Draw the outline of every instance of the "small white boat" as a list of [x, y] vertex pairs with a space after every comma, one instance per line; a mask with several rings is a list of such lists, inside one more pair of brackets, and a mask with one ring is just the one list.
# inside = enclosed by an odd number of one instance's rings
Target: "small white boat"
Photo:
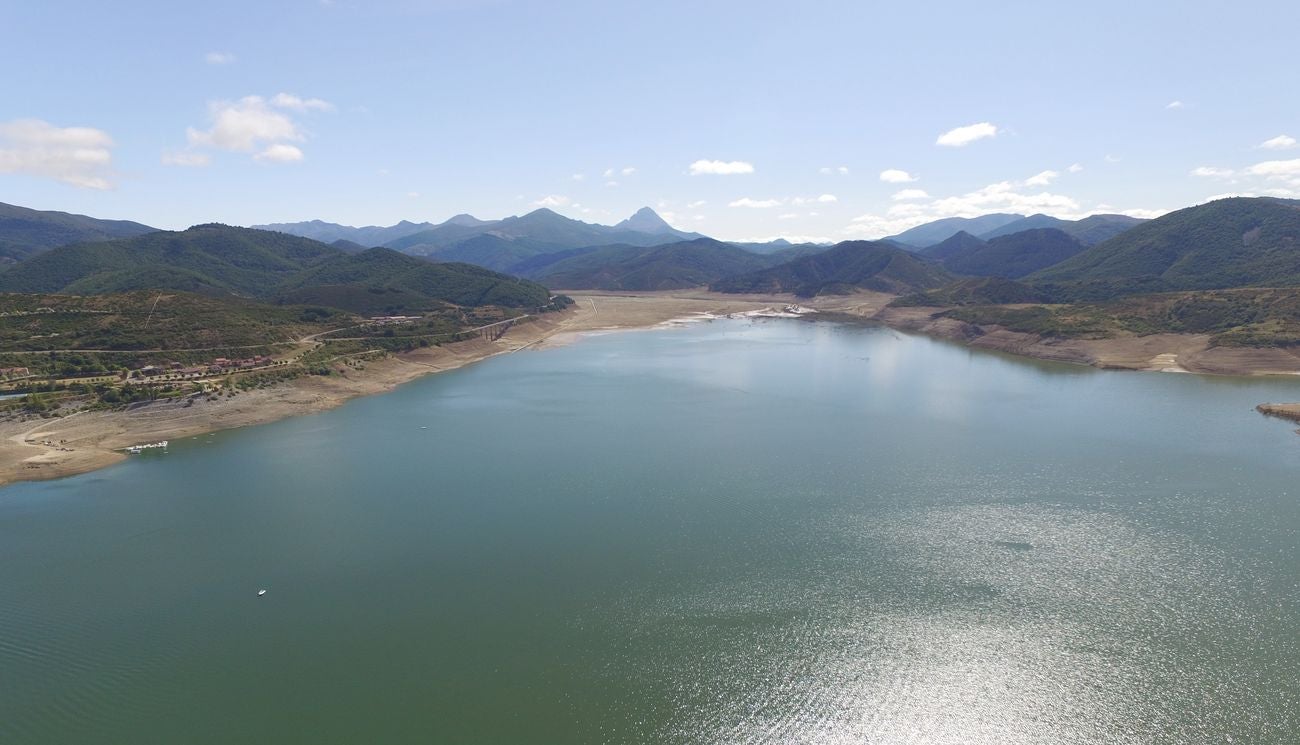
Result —
[[259, 589], [257, 593], [259, 597], [263, 596], [267, 593], [267, 589]]

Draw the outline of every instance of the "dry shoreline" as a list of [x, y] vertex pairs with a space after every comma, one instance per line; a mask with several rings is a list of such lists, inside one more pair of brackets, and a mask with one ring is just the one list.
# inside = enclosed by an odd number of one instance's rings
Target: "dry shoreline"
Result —
[[[350, 399], [386, 391], [427, 374], [455, 369], [499, 354], [557, 346], [592, 332], [646, 328], [699, 314], [726, 315], [798, 302], [824, 312], [879, 322], [899, 330], [943, 338], [974, 347], [1030, 357], [1115, 369], [1230, 375], [1300, 374], [1300, 355], [1284, 349], [1214, 348], [1203, 335], [1160, 334], [1099, 340], [1052, 340], [995, 327], [978, 327], [934, 316], [940, 308], [887, 308], [894, 296], [870, 292], [808, 300], [785, 295], [722, 295], [700, 290], [690, 291], [625, 293], [587, 291], [570, 293], [577, 303], [571, 309], [517, 324], [496, 342], [479, 339], [415, 351], [369, 363], [363, 372], [346, 368], [331, 376], [307, 376], [272, 388], [241, 392], [233, 398], [197, 399], [188, 407], [183, 401], [161, 402], [127, 411], [99, 411], [79, 413], [60, 418], [0, 422], [0, 485], [19, 481], [57, 478], [91, 471], [123, 460], [121, 449], [133, 444], [186, 437], [331, 409]], [[1261, 404], [1259, 412], [1300, 422], [1300, 404]]]

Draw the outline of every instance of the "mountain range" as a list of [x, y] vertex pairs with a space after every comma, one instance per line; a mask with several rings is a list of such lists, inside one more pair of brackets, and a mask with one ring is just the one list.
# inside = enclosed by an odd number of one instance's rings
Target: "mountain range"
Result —
[[329, 242], [344, 240], [364, 246], [384, 246], [412, 255], [429, 257], [441, 261], [466, 261], [501, 271], [509, 271], [511, 266], [533, 256], [592, 246], [625, 245], [649, 246], [699, 238], [704, 236], [674, 229], [648, 206], [613, 226], [588, 223], [562, 216], [545, 207], [522, 215], [496, 220], [481, 220], [465, 213], [439, 224], [403, 222], [393, 226], [356, 228], [317, 221], [254, 226]]
[[948, 270], [961, 275], [1018, 278], [1056, 264], [1085, 250], [1087, 246], [1074, 237], [1057, 228], [1035, 228], [998, 236], [986, 241], [962, 232], [937, 245], [921, 250], [921, 254], [941, 261]]
[[[140, 224], [4, 206], [0, 211], [0, 239], [28, 256], [0, 273], [0, 291], [95, 293], [160, 288], [251, 297], [279, 302], [317, 302], [345, 309], [414, 307], [423, 301], [524, 306], [546, 302], [545, 285], [570, 289], [653, 290], [708, 286], [723, 292], [787, 292], [803, 295], [844, 292], [859, 288], [901, 293], [931, 291], [967, 276], [1016, 280], [1029, 290], [991, 282], [963, 284], [954, 298], [1048, 297], [1067, 302], [1113, 298], [1140, 293], [1273, 286], [1300, 286], [1300, 202], [1270, 198], [1229, 198], [1191, 207], [1147, 222], [1111, 214], [1076, 220], [1005, 214], [941, 220], [878, 242], [851, 241], [835, 245], [731, 244], [674, 229], [647, 207], [612, 227], [585, 223], [544, 209], [491, 222], [463, 214], [439, 224], [406, 222], [390, 227], [349, 228], [317, 222], [280, 225], [280, 232], [206, 224], [181, 232], [157, 231]], [[916, 240], [964, 226], [983, 233], [960, 230], [925, 248], [900, 248], [902, 239]], [[398, 235], [387, 247], [368, 247], [352, 238]], [[290, 235], [289, 230], [314, 233], [319, 239]], [[50, 247], [65, 240], [82, 242]]]
[[820, 252], [800, 257], [782, 264], [714, 282], [709, 286], [712, 290], [729, 293], [792, 293], [805, 298], [823, 294], [844, 294], [859, 288], [901, 294], [939, 287], [952, 279], [952, 275], [936, 262], [883, 242], [847, 241]]
[[906, 247], [925, 249], [946, 241], [959, 233], [965, 233], [986, 241], [1027, 230], [1049, 228], [1057, 229], [1077, 239], [1086, 246], [1094, 245], [1122, 233], [1145, 221], [1139, 218], [1115, 214], [1099, 214], [1072, 221], [1041, 214], [1026, 216], [1015, 214], [996, 213], [972, 218], [945, 218], [918, 226], [886, 239]]
[[535, 283], [462, 263], [436, 263], [379, 247], [352, 254], [318, 241], [276, 232], [212, 224], [177, 232], [157, 231], [134, 237], [53, 248], [0, 273], [0, 292], [94, 295], [145, 289], [177, 290], [217, 296], [248, 297], [275, 303], [312, 303], [367, 314], [425, 310], [449, 304], [465, 306], [493, 305], [522, 308], [540, 307], [549, 303], [550, 291]]
[[0, 264], [12, 263], [54, 247], [76, 243], [107, 240], [134, 236], [152, 232], [157, 229], [139, 223], [122, 220], [107, 220], [56, 211], [42, 211], [0, 203]]

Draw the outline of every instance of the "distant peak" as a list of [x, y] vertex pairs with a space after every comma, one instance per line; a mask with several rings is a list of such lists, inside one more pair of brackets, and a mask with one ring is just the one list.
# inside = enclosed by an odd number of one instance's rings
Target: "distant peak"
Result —
[[486, 221], [481, 220], [467, 213], [460, 213], [446, 220], [444, 224], [467, 226], [471, 227], [486, 224]]
[[658, 215], [656, 211], [647, 206], [639, 209], [633, 215], [614, 226], [616, 229], [655, 234], [673, 232], [673, 228]]

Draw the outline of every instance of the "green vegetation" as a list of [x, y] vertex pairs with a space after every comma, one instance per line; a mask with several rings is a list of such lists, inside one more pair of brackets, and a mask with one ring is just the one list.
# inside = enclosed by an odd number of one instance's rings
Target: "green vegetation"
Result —
[[717, 281], [710, 286], [715, 291], [733, 293], [793, 293], [805, 298], [823, 294], [842, 294], [861, 289], [900, 293], [908, 293], [935, 288], [951, 280], [951, 275], [936, 263], [888, 245], [863, 241], [851, 241], [841, 243], [825, 251], [807, 256], [770, 268]]
[[504, 275], [481, 267], [462, 263], [436, 263], [414, 258], [386, 248], [374, 248], [355, 255], [344, 255], [305, 271], [283, 283], [279, 295], [279, 300], [300, 304], [306, 302], [343, 308], [368, 315], [404, 311], [430, 310], [446, 304], [470, 307], [490, 305], [513, 308], [536, 309], [550, 302], [550, 291], [537, 283]]
[[1037, 305], [1029, 307], [984, 306], [956, 308], [941, 315], [977, 325], [999, 325], [1014, 331], [1060, 338], [1102, 338], [1119, 334], [1186, 333], [1211, 335], [1210, 344], [1217, 346], [1290, 346], [1300, 344], [1300, 295], [1293, 290], [1267, 288], [1154, 294], [1128, 297], [1110, 302], [1061, 305]]
[[280, 233], [217, 225], [200, 225], [181, 232], [159, 232], [117, 241], [60, 247], [26, 261], [0, 275], [0, 291], [31, 293], [105, 294], [144, 289], [166, 289], [213, 295], [237, 295], [286, 304], [324, 306], [367, 314], [436, 310], [448, 304], [467, 306], [488, 305], [533, 309], [549, 303], [549, 292], [540, 285], [464, 264], [435, 264], [385, 249], [371, 249], [354, 255], [312, 240]]
[[1045, 294], [1020, 282], [998, 277], [979, 277], [959, 280], [934, 290], [903, 296], [892, 302], [893, 307], [937, 307], [1041, 303], [1048, 301]]
[[1300, 204], [1268, 198], [1229, 198], [1177, 211], [1140, 225], [1060, 263], [1025, 278], [1063, 301], [1104, 300], [1136, 293], [1260, 286], [1300, 286]]
[[154, 232], [154, 228], [134, 222], [117, 220], [104, 220], [63, 212], [41, 211], [0, 203], [0, 263], [11, 263], [58, 246], [128, 237]]
[[346, 322], [349, 316], [339, 311], [317, 307], [272, 306], [240, 298], [218, 298], [179, 292], [139, 291], [121, 294], [88, 296], [0, 294], [0, 352], [82, 349], [125, 350], [188, 348], [228, 348], [289, 342], [309, 333]]

